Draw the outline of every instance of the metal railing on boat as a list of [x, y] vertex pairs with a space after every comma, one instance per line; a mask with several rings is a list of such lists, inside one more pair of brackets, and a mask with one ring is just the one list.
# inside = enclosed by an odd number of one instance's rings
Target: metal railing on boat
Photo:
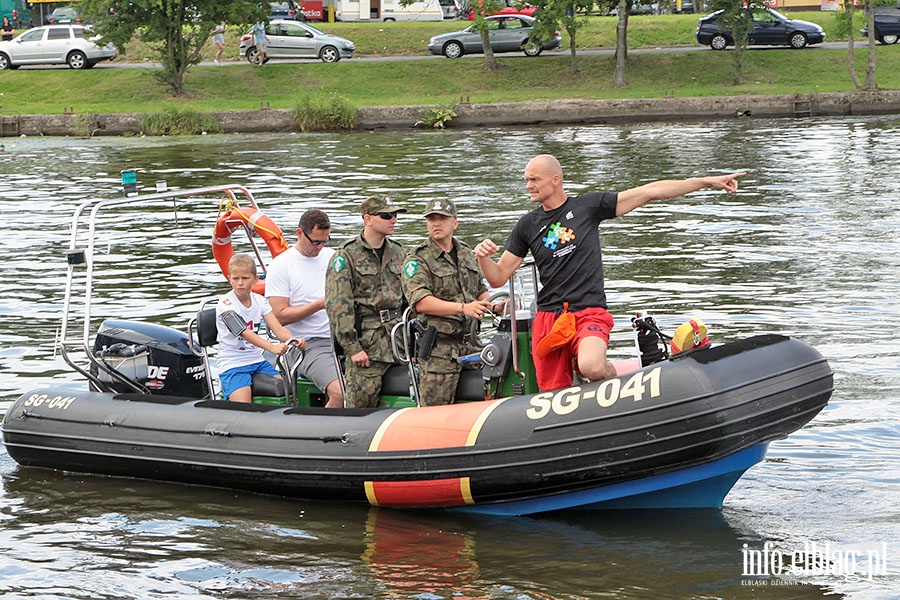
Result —
[[[94, 270], [94, 257], [96, 250], [98, 218], [102, 211], [113, 208], [171, 202], [177, 221], [178, 200], [224, 194], [232, 201], [237, 202], [239, 197], [247, 201], [253, 209], [260, 210], [251, 192], [245, 186], [232, 184], [185, 189], [168, 189], [164, 182], [157, 182], [157, 193], [130, 195], [113, 198], [97, 198], [84, 201], [75, 210], [72, 220], [69, 245], [66, 255], [68, 265], [61, 323], [56, 342], [56, 346], [65, 362], [99, 389], [108, 389], [108, 385], [91, 372], [91, 366], [140, 393], [149, 393], [146, 388], [119, 373], [94, 356], [90, 348], [91, 316]], [[83, 287], [82, 336], [70, 338], [70, 322], [74, 328], [72, 310], [75, 294], [76, 276], [83, 264]], [[87, 368], [78, 365], [68, 351], [80, 346], [90, 363]], [[249, 238], [252, 249], [261, 265], [265, 263], [249, 229], [241, 223]], [[84, 245], [79, 247], [80, 238], [86, 238]]]

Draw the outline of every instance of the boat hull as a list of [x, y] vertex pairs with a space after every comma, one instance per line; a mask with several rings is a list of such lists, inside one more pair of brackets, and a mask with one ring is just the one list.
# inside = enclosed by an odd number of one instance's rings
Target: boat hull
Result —
[[762, 459], [768, 442], [785, 437], [811, 420], [827, 404], [833, 385], [831, 369], [819, 353], [800, 341], [770, 334], [697, 351], [608, 380], [543, 393], [447, 406], [377, 410], [286, 408], [146, 395], [85, 392], [48, 388], [26, 393], [9, 409], [3, 424], [3, 438], [9, 454], [22, 465], [118, 476], [137, 477], [232, 488], [318, 500], [359, 502], [398, 507], [448, 507], [506, 514], [524, 514], [569, 508], [721, 506], [724, 496], [745, 469]]

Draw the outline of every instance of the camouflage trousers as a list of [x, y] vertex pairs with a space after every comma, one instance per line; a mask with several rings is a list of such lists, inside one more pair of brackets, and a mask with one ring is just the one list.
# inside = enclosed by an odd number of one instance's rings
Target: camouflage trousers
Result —
[[370, 361], [370, 367], [358, 367], [348, 359], [346, 366], [344, 408], [368, 408], [377, 406], [382, 386], [382, 378], [386, 372], [394, 363]]
[[468, 353], [473, 350], [465, 343], [445, 342], [439, 342], [433, 349], [430, 357], [426, 360], [419, 360], [418, 383], [420, 405], [437, 405], [453, 403], [462, 367], [455, 359]]
[[420, 401], [420, 405], [434, 405], [451, 404], [454, 400], [461, 369], [461, 365], [452, 360], [431, 357], [426, 361], [419, 361], [418, 386]]

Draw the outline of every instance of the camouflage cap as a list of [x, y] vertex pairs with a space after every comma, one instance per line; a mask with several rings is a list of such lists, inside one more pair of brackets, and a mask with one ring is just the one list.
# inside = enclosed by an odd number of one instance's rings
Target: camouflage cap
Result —
[[441, 200], [437, 199], [427, 202], [425, 210], [425, 216], [433, 214], [438, 214], [455, 218], [457, 217], [457, 210], [455, 204], [449, 200]]
[[371, 196], [362, 202], [360, 209], [361, 215], [372, 214], [402, 212], [406, 212], [406, 209], [395, 204], [389, 196], [384, 195], [380, 196]]

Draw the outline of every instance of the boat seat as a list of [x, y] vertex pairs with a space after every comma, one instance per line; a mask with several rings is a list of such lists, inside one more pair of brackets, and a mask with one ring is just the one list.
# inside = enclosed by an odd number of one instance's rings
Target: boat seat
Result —
[[[481, 367], [471, 367], [465, 366], [461, 371], [455, 394], [456, 401], [475, 401], [484, 400], [484, 381]], [[393, 365], [388, 369], [383, 378], [382, 389], [382, 395], [409, 396], [410, 388], [409, 371], [405, 365]]]
[[201, 347], [206, 348], [217, 344], [217, 334], [216, 315], [215, 308], [206, 308], [201, 310], [197, 314], [197, 341]]
[[401, 396], [410, 396], [410, 381], [408, 368], [404, 365], [397, 364], [389, 367], [382, 379], [382, 389], [381, 393], [384, 395]]
[[284, 397], [286, 394], [284, 378], [280, 379], [272, 375], [261, 373], [255, 373], [252, 377], [251, 391], [254, 396], [279, 397]]
[[485, 399], [485, 388], [483, 370], [480, 366], [476, 367], [472, 366], [464, 366], [461, 372], [455, 394], [456, 401], [479, 401]]
[[[409, 372], [406, 366], [397, 364], [389, 367], [382, 379], [382, 387], [381, 394], [385, 395], [400, 396], [410, 396], [410, 385]], [[347, 357], [343, 348], [337, 340], [333, 333], [331, 337], [333, 351], [342, 391], [345, 391], [344, 371]]]

